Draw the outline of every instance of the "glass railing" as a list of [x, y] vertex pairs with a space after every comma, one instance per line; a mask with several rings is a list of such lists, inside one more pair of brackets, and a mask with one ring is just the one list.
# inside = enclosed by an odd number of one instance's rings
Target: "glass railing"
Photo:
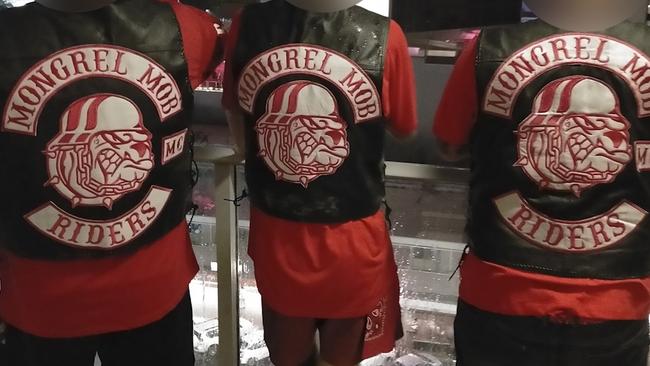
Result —
[[[458, 276], [452, 277], [464, 248], [464, 233], [467, 188], [465, 171], [413, 164], [387, 163], [387, 201], [391, 209], [391, 234], [400, 276], [402, 315], [405, 335], [392, 352], [364, 361], [363, 365], [389, 365], [400, 359], [419, 359], [422, 365], [449, 366], [455, 364], [453, 344], [453, 322], [457, 298]], [[194, 344], [198, 366], [231, 365], [270, 365], [269, 354], [264, 343], [261, 313], [261, 300], [255, 282], [253, 263], [246, 253], [249, 223], [248, 201], [231, 202], [244, 188], [243, 167], [235, 160], [232, 149], [212, 145], [197, 149], [196, 156], [200, 163], [201, 178], [193, 196], [198, 207], [190, 225], [193, 244], [200, 266], [200, 272], [191, 284], [195, 329]]]

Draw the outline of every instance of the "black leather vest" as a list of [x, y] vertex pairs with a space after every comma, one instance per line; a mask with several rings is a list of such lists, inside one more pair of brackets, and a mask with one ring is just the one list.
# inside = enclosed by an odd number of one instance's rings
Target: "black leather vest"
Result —
[[624, 23], [601, 34], [566, 33], [540, 21], [525, 24], [485, 30], [481, 35], [477, 63], [479, 94], [483, 96], [479, 118], [473, 133], [472, 150], [473, 160], [471, 190], [470, 241], [475, 253], [484, 260], [524, 270], [566, 277], [617, 279], [643, 277], [650, 274], [650, 186], [650, 60], [650, 30], [642, 24]]
[[389, 20], [359, 7], [328, 14], [312, 14], [292, 6], [283, 0], [275, 0], [267, 3], [247, 6], [242, 15], [240, 32], [233, 62], [234, 75], [239, 81], [238, 90], [239, 102], [246, 115], [247, 137], [246, 176], [252, 204], [271, 215], [289, 220], [320, 223], [341, 222], [367, 217], [377, 212], [384, 196], [384, 164], [383, 155], [385, 122], [381, 105], [381, 93]]
[[0, 12], [0, 100], [3, 110], [0, 138], [0, 188], [3, 203], [0, 212], [0, 239], [2, 246], [19, 255], [32, 258], [59, 259], [108, 256], [136, 249], [157, 239], [182, 222], [191, 198], [190, 159], [186, 112], [192, 105], [192, 93], [177, 20], [169, 5], [147, 0], [124, 0], [95, 11], [77, 14], [54, 11], [34, 3]]

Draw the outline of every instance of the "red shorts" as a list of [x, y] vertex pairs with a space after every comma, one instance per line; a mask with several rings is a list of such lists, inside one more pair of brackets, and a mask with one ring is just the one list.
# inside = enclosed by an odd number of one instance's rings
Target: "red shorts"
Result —
[[320, 357], [331, 365], [354, 365], [365, 359], [390, 351], [395, 347], [395, 342], [403, 336], [399, 298], [399, 282], [396, 271], [393, 276], [385, 281], [386, 291], [384, 296], [378, 302], [374, 309], [365, 316], [346, 318], [333, 318], [297, 317], [284, 315], [272, 308], [263, 300], [263, 313], [265, 340], [273, 363], [278, 366], [308, 364], [309, 358], [315, 354], [314, 338], [318, 330], [319, 337]]
[[[266, 307], [279, 315], [271, 317], [267, 337], [277, 351], [275, 355], [284, 359], [285, 348], [292, 352], [291, 359], [300, 358], [311, 353], [314, 338], [301, 336], [320, 330], [325, 334], [323, 349], [327, 350], [331, 342], [328, 335], [337, 333], [332, 329], [347, 328], [351, 336], [344, 337], [346, 354], [340, 356], [343, 364], [356, 364], [360, 358], [368, 358], [393, 349], [396, 340], [401, 337], [401, 320], [399, 302], [399, 283], [394, 255], [383, 213], [379, 212], [372, 216], [359, 220], [337, 224], [319, 224], [294, 222], [273, 217], [253, 208], [251, 212], [251, 225], [249, 237], [249, 253], [254, 262], [258, 288]], [[290, 346], [298, 336], [285, 330], [286, 327], [297, 327], [300, 331], [295, 331], [305, 343], [303, 347]], [[359, 323], [364, 323], [363, 318], [366, 324], [365, 332], [359, 333]], [[336, 355], [326, 355], [332, 359]]]
[[275, 366], [286, 366], [316, 364], [313, 360], [316, 355], [315, 335], [318, 334], [318, 352], [320, 359], [332, 365], [342, 366], [359, 364], [362, 360], [392, 350], [395, 340], [399, 339], [403, 334], [398, 306], [391, 307], [398, 310], [396, 314], [387, 309], [388, 302], [383, 302], [377, 309], [367, 316], [343, 319], [323, 319], [285, 316], [271, 309], [268, 305], [263, 303], [263, 320], [265, 341], [270, 353], [271, 360]]
[[356, 365], [362, 360], [363, 348], [363, 343], [366, 327], [366, 318], [362, 317], [346, 319], [324, 319], [289, 317], [279, 314], [263, 303], [263, 318], [265, 341], [270, 353], [271, 360], [274, 365], [281, 366], [311, 364], [310, 360], [316, 355], [315, 336], [318, 330], [320, 350], [320, 358], [333, 365]]

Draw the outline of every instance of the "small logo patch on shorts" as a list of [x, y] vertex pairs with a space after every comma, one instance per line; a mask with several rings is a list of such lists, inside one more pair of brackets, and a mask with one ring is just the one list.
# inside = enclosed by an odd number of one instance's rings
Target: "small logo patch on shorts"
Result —
[[387, 302], [386, 298], [382, 298], [377, 305], [373, 311], [368, 315], [367, 319], [365, 340], [366, 342], [374, 340], [384, 335], [387, 309], [386, 302]]

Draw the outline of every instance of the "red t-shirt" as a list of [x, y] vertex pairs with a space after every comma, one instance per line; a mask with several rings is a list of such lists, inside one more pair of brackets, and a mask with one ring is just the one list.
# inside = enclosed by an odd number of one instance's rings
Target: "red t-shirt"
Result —
[[[289, 316], [333, 318], [347, 318], [367, 315], [376, 305], [378, 300], [391, 284], [390, 273], [395, 274], [396, 268], [389, 236], [382, 211], [364, 219], [337, 224], [325, 224], [303, 223], [276, 218], [252, 207], [249, 239], [249, 254], [254, 261], [257, 284], [264, 301], [275, 310]], [[383, 111], [389, 122], [389, 129], [398, 136], [407, 136], [413, 134], [417, 127], [415, 87], [412, 65], [405, 36], [398, 24], [391, 20], [388, 37], [382, 95]], [[239, 110], [235, 88], [236, 82], [229, 66], [239, 30], [239, 18], [233, 21], [226, 48], [226, 66], [223, 105], [230, 110]]]
[[[0, 319], [25, 332], [42, 337], [61, 338], [88, 336], [137, 328], [161, 319], [178, 304], [188, 289], [188, 285], [199, 269], [191, 245], [186, 223], [183, 222], [159, 240], [129, 256], [92, 260], [80, 260], [56, 262], [20, 258], [6, 252], [0, 252]], [[209, 72], [218, 38], [214, 18], [199, 10], [173, 2], [172, 7], [179, 23], [192, 86], [197, 87]]]
[[[574, 278], [564, 278], [521, 271], [483, 261], [471, 253], [462, 264], [461, 273], [460, 297], [466, 302], [486, 311], [508, 315], [550, 317], [559, 321], [567, 321], [577, 319], [584, 321], [623, 320], [633, 320], [646, 319], [650, 311], [650, 278], [614, 281]], [[441, 142], [457, 147], [467, 144], [478, 114], [479, 102], [475, 65], [478, 48], [478, 37], [469, 42], [457, 61], [447, 85], [437, 112], [433, 129], [434, 133]]]

